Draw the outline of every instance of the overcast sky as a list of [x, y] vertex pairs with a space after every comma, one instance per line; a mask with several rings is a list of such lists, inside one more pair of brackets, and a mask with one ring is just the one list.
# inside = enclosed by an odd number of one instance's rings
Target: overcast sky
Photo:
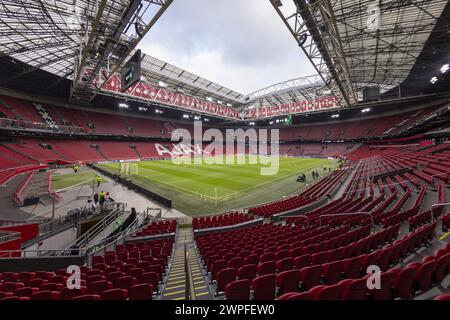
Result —
[[175, 0], [172, 4], [141, 43], [140, 47], [144, 52], [244, 94], [249, 93], [278, 82], [301, 76], [314, 74], [313, 68], [268, 0]]

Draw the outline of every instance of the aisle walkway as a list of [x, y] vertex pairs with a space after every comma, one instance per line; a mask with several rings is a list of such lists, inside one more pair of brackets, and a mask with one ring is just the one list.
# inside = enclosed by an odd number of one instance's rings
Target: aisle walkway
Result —
[[187, 261], [191, 273], [190, 276], [193, 283], [193, 289], [191, 293], [191, 300], [202, 300], [213, 299], [208, 283], [203, 274], [195, 251], [194, 244], [193, 233], [192, 229], [189, 228], [185, 229], [179, 229], [177, 233], [174, 257], [170, 265], [165, 285], [162, 289], [161, 300], [184, 300], [186, 296], [186, 286], [189, 286], [189, 279], [186, 271], [185, 254], [187, 249], [188, 257]]

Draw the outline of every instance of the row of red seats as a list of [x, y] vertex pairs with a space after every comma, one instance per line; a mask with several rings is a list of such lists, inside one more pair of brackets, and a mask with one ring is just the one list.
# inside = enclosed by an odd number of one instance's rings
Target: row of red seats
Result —
[[50, 300], [65, 299], [104, 299], [108, 300], [127, 299], [151, 299], [154, 292], [159, 292], [158, 287], [173, 249], [173, 238], [147, 241], [132, 242], [117, 246], [116, 250], [107, 252], [103, 255], [92, 256], [92, 267], [81, 266], [81, 288], [74, 290], [68, 290], [66, 284], [68, 275], [66, 269], [61, 269], [54, 272], [39, 271], [35, 272], [5, 272], [0, 275], [0, 297], [7, 300], [15, 299]]
[[83, 300], [87, 299], [98, 300], [151, 300], [153, 296], [154, 287], [145, 280], [133, 280], [134, 278], [124, 276], [117, 278], [112, 282], [104, 280], [93, 281], [93, 276], [87, 278], [87, 280], [83, 279], [79, 288], [70, 289], [65, 282], [67, 281], [66, 277], [58, 276], [56, 280], [55, 276], [47, 280], [36, 278], [25, 283], [21, 282], [4, 282], [0, 283], [0, 300]]
[[[268, 274], [257, 277], [252, 280], [248, 279], [241, 279], [230, 282], [225, 286], [225, 292], [227, 299], [249, 299], [250, 291], [250, 283], [254, 291], [253, 298], [259, 300], [273, 300], [277, 294], [282, 295], [288, 293], [298, 293], [304, 291], [306, 297], [310, 297], [311, 289], [316, 294], [325, 287], [330, 288], [318, 296], [324, 299], [327, 295], [326, 291], [334, 292], [333, 299], [369, 299], [366, 281], [367, 276], [363, 276], [366, 272], [366, 267], [372, 265], [379, 265], [383, 272], [389, 270], [390, 266], [397, 264], [400, 259], [405, 257], [429, 241], [434, 235], [435, 223], [421, 228], [388, 246], [375, 250], [370, 255], [366, 254], [345, 260], [339, 260], [332, 264], [307, 266], [297, 270], [287, 270], [277, 274]], [[403, 299], [409, 299], [417, 290], [426, 291], [435, 283], [439, 283], [449, 273], [450, 261], [450, 244], [445, 249], [438, 251], [435, 257], [424, 258], [424, 265], [431, 259], [433, 267], [414, 265], [416, 273], [412, 277], [409, 267], [399, 270], [395, 269], [396, 280], [395, 285], [382, 286], [389, 294], [379, 292], [375, 299], [390, 299], [394, 296], [391, 292]], [[380, 259], [387, 261], [385, 265], [380, 265]], [[347, 289], [351, 292], [343, 294]]]
[[[421, 263], [410, 263], [401, 269], [395, 268], [385, 271], [380, 274], [380, 289], [367, 290], [367, 278], [371, 275], [366, 275], [361, 279], [349, 281], [344, 280], [335, 285], [321, 285], [314, 287], [307, 292], [302, 293], [292, 292], [284, 294], [277, 299], [280, 300], [334, 300], [350, 298], [363, 300], [367, 299], [382, 300], [389, 300], [393, 298], [397, 295], [405, 299], [409, 299], [412, 295], [428, 291], [433, 284], [440, 283], [449, 272], [450, 248], [450, 244], [442, 250], [438, 250], [434, 256], [425, 257]], [[449, 294], [444, 294], [434, 298], [438, 300], [442, 300], [450, 298]], [[350, 296], [343, 294], [346, 288], [352, 290], [347, 290], [347, 294], [351, 293]]]
[[299, 195], [260, 206], [251, 208], [249, 209], [249, 213], [261, 216], [268, 217], [278, 213], [287, 211], [304, 206], [325, 195], [333, 191], [337, 184], [345, 174], [347, 170], [338, 170], [320, 180], [316, 183], [312, 185], [306, 190]]
[[384, 227], [390, 226], [391, 225], [400, 223], [417, 214], [423, 202], [424, 197], [426, 193], [427, 189], [426, 187], [422, 187], [420, 192], [414, 203], [410, 209], [382, 218], [381, 223], [382, 223]]
[[192, 222], [194, 231], [195, 230], [218, 227], [233, 225], [245, 222], [253, 219], [253, 216], [248, 214], [244, 214], [236, 212], [233, 212], [225, 214], [211, 216], [201, 217], [194, 217]]
[[142, 237], [154, 235], [159, 234], [165, 234], [172, 233], [176, 232], [177, 227], [177, 223], [176, 220], [164, 220], [166, 221], [161, 221], [152, 223], [147, 226], [143, 229], [132, 235], [132, 237]]
[[358, 235], [365, 231], [365, 228], [361, 228], [349, 233], [343, 235], [341, 241], [335, 241], [336, 245], [333, 250], [329, 247], [319, 246], [318, 251], [306, 250], [299, 245], [290, 250], [280, 248], [280, 250], [273, 252], [265, 251], [258, 256], [256, 253], [246, 257], [236, 256], [227, 260], [222, 259], [218, 256], [210, 256], [206, 262], [206, 266], [211, 272], [211, 280], [217, 279], [217, 286], [219, 291], [223, 291], [224, 287], [238, 274], [243, 272], [240, 268], [245, 269], [245, 271], [250, 272], [252, 264], [258, 275], [263, 275], [278, 272], [278, 273], [296, 268], [300, 269], [312, 265], [316, 265], [329, 262], [360, 255], [393, 240], [398, 232], [398, 227], [387, 229], [375, 234], [362, 239], [358, 239]]

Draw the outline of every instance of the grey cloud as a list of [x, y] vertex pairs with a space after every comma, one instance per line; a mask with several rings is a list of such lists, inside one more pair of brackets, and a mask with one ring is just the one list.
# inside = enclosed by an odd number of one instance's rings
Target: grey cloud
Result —
[[[223, 78], [216, 74], [199, 74], [202, 76], [243, 92], [255, 90], [270, 84], [298, 76], [313, 74], [312, 68], [281, 20], [273, 9], [268, 0], [177, 0], [160, 19], [144, 41], [143, 48], [147, 48], [151, 51], [155, 47], [163, 48], [166, 52], [170, 52], [171, 62], [176, 65], [188, 62], [191, 57], [200, 55], [205, 52], [220, 52], [222, 61], [216, 61], [226, 69]], [[231, 71], [242, 74], [230, 75]], [[208, 73], [208, 67], [201, 70]], [[166, 56], [158, 56], [165, 61]], [[187, 66], [188, 71], [196, 72]]]

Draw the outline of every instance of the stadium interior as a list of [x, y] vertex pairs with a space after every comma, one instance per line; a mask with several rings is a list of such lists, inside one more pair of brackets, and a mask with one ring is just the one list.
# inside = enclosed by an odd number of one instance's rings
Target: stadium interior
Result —
[[[0, 300], [417, 300], [450, 300], [450, 5], [448, 1], [266, 0], [287, 32], [314, 69], [316, 74], [289, 80], [246, 94], [240, 93], [141, 51], [138, 44], [177, 0], [131, 0], [35, 1], [31, 3], [3, 0], [0, 9], [0, 259]], [[197, 124], [227, 136], [220, 145], [232, 144], [226, 155], [247, 161], [256, 153], [249, 141], [240, 152], [235, 138], [226, 135], [227, 130], [269, 130], [278, 130], [278, 141], [256, 141], [268, 146], [267, 156], [277, 145], [280, 167], [276, 176], [260, 176], [261, 165], [174, 164], [173, 158], [219, 157], [205, 151], [215, 139], [203, 136], [180, 151], [179, 139], [173, 135], [181, 130], [195, 136]], [[73, 6], [78, 15], [63, 11], [60, 6]], [[380, 284], [371, 286], [373, 278]]]

